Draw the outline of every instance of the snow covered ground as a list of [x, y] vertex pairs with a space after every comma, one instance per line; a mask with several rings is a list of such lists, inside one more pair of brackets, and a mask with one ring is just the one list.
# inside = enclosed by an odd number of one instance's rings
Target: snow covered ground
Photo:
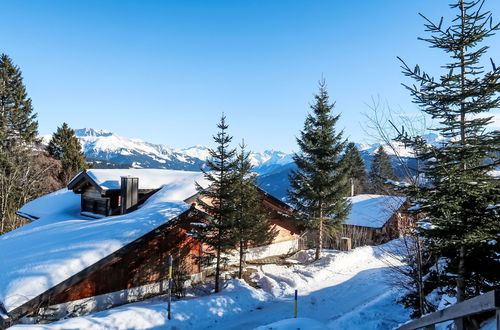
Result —
[[[301, 251], [290, 260], [290, 266], [269, 264], [258, 267], [253, 279], [262, 289], [253, 288], [241, 280], [229, 280], [223, 291], [217, 294], [177, 301], [172, 304], [173, 320], [167, 320], [167, 304], [158, 298], [143, 302], [126, 305], [88, 316], [64, 320], [48, 325], [25, 326], [19, 325], [14, 329], [213, 329], [288, 329], [292, 328], [309, 329], [391, 329], [409, 319], [408, 312], [395, 302], [401, 292], [390, 286], [391, 273], [386, 263], [390, 258], [392, 264], [399, 262], [385, 252], [394, 248], [398, 241], [393, 241], [379, 247], [362, 247], [348, 252], [326, 251], [322, 259], [316, 262], [312, 261], [313, 251]], [[293, 294], [295, 289], [299, 291], [298, 319], [291, 319], [293, 315]]]

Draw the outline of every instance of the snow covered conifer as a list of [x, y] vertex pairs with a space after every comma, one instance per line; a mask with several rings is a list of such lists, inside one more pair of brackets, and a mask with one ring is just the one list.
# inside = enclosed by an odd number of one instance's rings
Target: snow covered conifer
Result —
[[450, 7], [458, 12], [448, 27], [444, 26], [442, 18], [437, 24], [424, 17], [426, 30], [432, 34], [429, 38], [422, 38], [433, 48], [439, 49], [450, 55], [450, 61], [442, 67], [447, 70], [436, 79], [420, 69], [418, 65], [412, 69], [402, 60], [403, 73], [417, 82], [407, 88], [422, 111], [440, 123], [435, 129], [447, 139], [442, 144], [434, 146], [423, 143], [421, 138], [410, 138], [402, 131], [399, 140], [413, 147], [420, 159], [427, 165], [424, 171], [426, 184], [413, 191], [413, 196], [421, 207], [417, 210], [427, 215], [427, 223], [420, 231], [432, 249], [446, 260], [446, 266], [442, 271], [442, 279], [447, 281], [446, 288], [460, 301], [500, 286], [500, 270], [498, 234], [500, 230], [500, 186], [497, 179], [488, 173], [499, 165], [500, 133], [486, 129], [492, 118], [487, 112], [500, 108], [500, 70], [491, 59], [491, 69], [484, 68], [481, 58], [488, 50], [488, 46], [482, 44], [486, 39], [500, 29], [500, 24], [493, 24], [491, 13], [482, 11], [483, 1], [469, 1], [457, 0]]
[[60, 178], [63, 183], [67, 183], [73, 176], [88, 167], [87, 165], [85, 157], [81, 150], [81, 145], [75, 134], [74, 130], [69, 127], [67, 123], [63, 123], [61, 127], [58, 127], [56, 132], [53, 135], [48, 145], [47, 149], [50, 156], [58, 160], [61, 160], [62, 168]]
[[350, 186], [348, 180], [349, 171], [347, 162], [341, 156], [344, 151], [346, 144], [341, 132], [336, 133], [335, 126], [341, 115], [332, 115], [335, 103], [330, 103], [325, 81], [321, 80], [319, 84], [319, 92], [315, 97], [315, 103], [311, 105], [312, 113], [307, 115], [301, 135], [297, 142], [301, 151], [293, 156], [298, 168], [290, 174], [290, 184], [289, 197], [290, 201], [300, 213], [301, 217], [305, 224], [318, 231], [315, 259], [319, 259], [321, 254], [323, 239], [325, 232], [332, 232], [337, 229], [349, 214], [350, 206], [345, 198], [349, 195]]
[[197, 185], [197, 189], [201, 196], [197, 201], [207, 213], [211, 215], [211, 219], [208, 224], [200, 229], [200, 239], [213, 248], [216, 260], [215, 277], [215, 292], [219, 292], [220, 288], [220, 274], [222, 259], [222, 253], [232, 250], [236, 246], [237, 238], [233, 230], [234, 226], [235, 203], [234, 196], [237, 162], [235, 158], [236, 150], [230, 147], [232, 137], [227, 134], [227, 129], [226, 118], [223, 114], [218, 125], [219, 131], [213, 138], [217, 145], [216, 149], [209, 149], [210, 156], [206, 163], [208, 170], [202, 170], [209, 184], [208, 188]]

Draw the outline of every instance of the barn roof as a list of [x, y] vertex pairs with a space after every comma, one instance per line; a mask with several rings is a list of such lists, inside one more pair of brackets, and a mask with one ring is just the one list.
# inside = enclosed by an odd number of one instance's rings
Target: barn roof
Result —
[[139, 178], [139, 189], [148, 190], [158, 189], [159, 188], [174, 181], [178, 181], [183, 179], [190, 180], [191, 174], [196, 173], [200, 174], [200, 172], [195, 172], [175, 170], [155, 169], [90, 169], [77, 174], [69, 183], [67, 188], [72, 189], [79, 184], [80, 181], [90, 181], [99, 191], [120, 189], [121, 181], [121, 177], [125, 177], [129, 176]]
[[[35, 200], [22, 207], [19, 212], [39, 219], [0, 237], [1, 264], [0, 281], [0, 306], [10, 312], [97, 262], [187, 211], [191, 206], [183, 201], [196, 192], [195, 183], [205, 184], [203, 173], [182, 171], [156, 170], [156, 174], [162, 174], [158, 180], [163, 187], [135, 211], [124, 215], [114, 216], [91, 220], [80, 215], [80, 198], [68, 189], [63, 189]], [[118, 170], [109, 170], [109, 176], [102, 170], [90, 170], [101, 185], [113, 181], [114, 176], [126, 175], [132, 173], [147, 182], [145, 174], [151, 175], [152, 171], [141, 170], [131, 172]]]
[[345, 224], [359, 226], [375, 228], [382, 228], [397, 210], [398, 211], [406, 200], [406, 197], [397, 196], [373, 195], [364, 194], [347, 198], [351, 203], [352, 207], [351, 211], [345, 223]]

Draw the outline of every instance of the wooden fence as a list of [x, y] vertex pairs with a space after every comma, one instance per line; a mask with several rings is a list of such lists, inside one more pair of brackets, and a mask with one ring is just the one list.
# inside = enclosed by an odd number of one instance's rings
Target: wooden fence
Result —
[[398, 328], [398, 330], [411, 330], [423, 328], [428, 329], [435, 329], [435, 325], [447, 321], [454, 320], [456, 329], [459, 330], [463, 330], [463, 318], [467, 316], [486, 312], [496, 310], [496, 329], [500, 330], [500, 290], [494, 290], [481, 295], [456, 304], [445, 309], [434, 312], [405, 324]]

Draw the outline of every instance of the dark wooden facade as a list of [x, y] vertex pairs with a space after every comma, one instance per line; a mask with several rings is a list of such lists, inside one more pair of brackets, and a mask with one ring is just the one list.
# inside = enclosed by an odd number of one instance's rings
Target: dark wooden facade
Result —
[[200, 220], [192, 216], [184, 216], [182, 220], [177, 221], [175, 225], [163, 226], [149, 234], [138, 244], [130, 248], [125, 247], [123, 251], [115, 256], [107, 263], [93, 273], [87, 275], [78, 282], [56, 294], [51, 299], [51, 304], [58, 304], [122, 290], [154, 283], [166, 279], [168, 272], [168, 260], [170, 255], [176, 258], [182, 258], [185, 267], [189, 273], [198, 273], [202, 270], [197, 257], [201, 252], [201, 246], [199, 242], [186, 234], [189, 230], [190, 222]]
[[114, 192], [114, 193], [103, 194], [96, 189], [96, 188], [92, 186], [88, 186], [83, 189], [81, 196], [81, 211], [86, 213], [107, 216], [117, 214], [116, 211], [120, 206], [119, 202], [119, 193]]
[[57, 285], [9, 313], [10, 319], [15, 320], [28, 314], [35, 315], [39, 309], [54, 305], [118, 291], [131, 288], [154, 283], [166, 278], [169, 255], [181, 259], [189, 273], [197, 273], [201, 271], [197, 256], [201, 253], [201, 244], [193, 238], [185, 235], [190, 227], [190, 222], [199, 221], [207, 215], [192, 208], [183, 214], [123, 247], [114, 253], [104, 258]]
[[[268, 212], [271, 222], [271, 226], [270, 230], [274, 231], [277, 235], [267, 244], [272, 244], [292, 240], [299, 238], [303, 229], [294, 219], [294, 211], [292, 207], [259, 188], [259, 192], [261, 196], [261, 202], [263, 206]], [[199, 206], [197, 202], [200, 197], [200, 194], [195, 194], [184, 201], [198, 208]], [[204, 202], [210, 204], [210, 201], [204, 199]], [[249, 247], [256, 247], [257, 245], [250, 244]], [[201, 207], [199, 211], [204, 211]]]
[[121, 177], [121, 189], [104, 189], [97, 184], [84, 170], [68, 184], [68, 189], [72, 190], [76, 193], [81, 195], [81, 211], [83, 215], [94, 217], [99, 217], [129, 213], [133, 211], [149, 197], [160, 189], [138, 189], [138, 178], [128, 177]]

